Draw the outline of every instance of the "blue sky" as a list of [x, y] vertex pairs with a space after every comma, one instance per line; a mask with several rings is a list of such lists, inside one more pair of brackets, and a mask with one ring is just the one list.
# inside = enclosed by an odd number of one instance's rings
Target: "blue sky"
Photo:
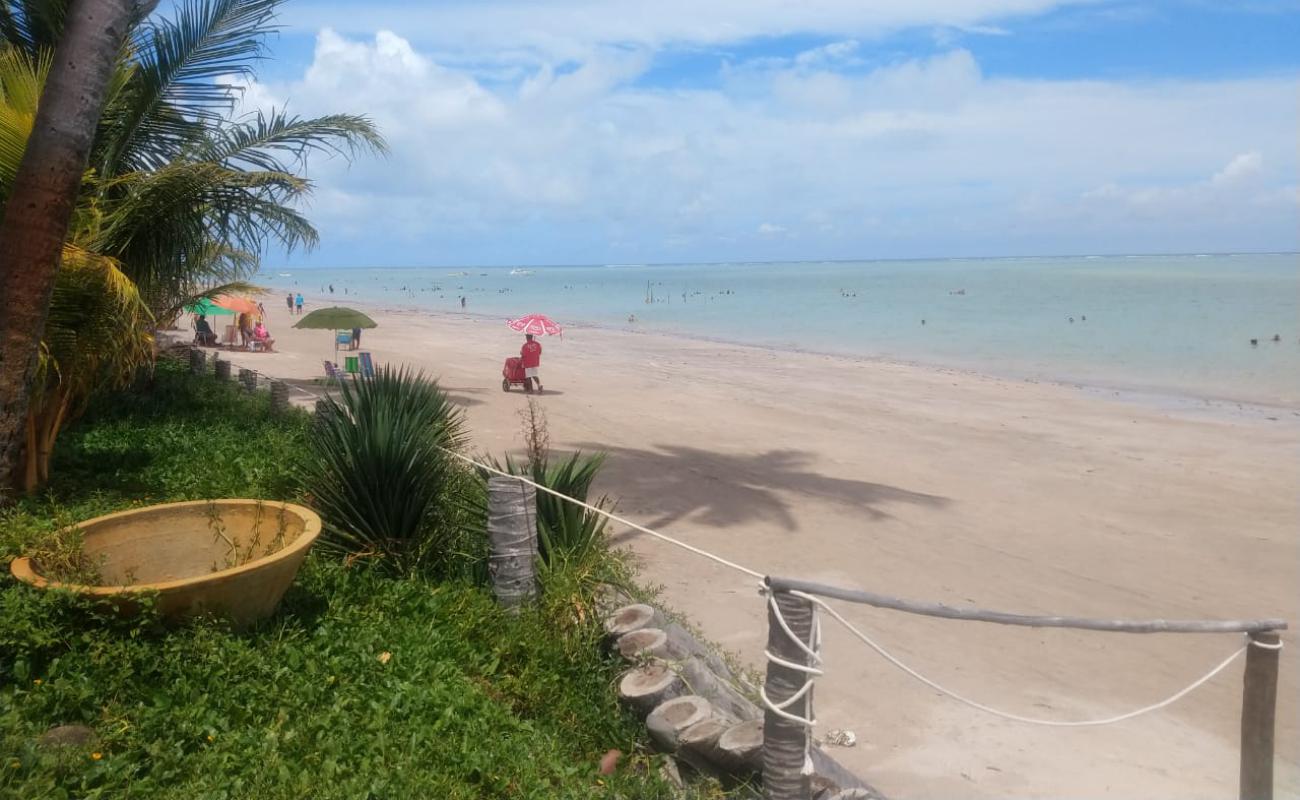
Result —
[[484, 0], [426, 3], [287, 0], [281, 32], [240, 110], [284, 104], [301, 115], [345, 111], [372, 115], [393, 144], [389, 158], [309, 163], [318, 190], [307, 211], [323, 231], [321, 247], [311, 254], [267, 253], [268, 264], [359, 265], [618, 263], [1080, 253], [1296, 250], [1300, 216], [1296, 145], [1300, 140], [1300, 2], [1053, 2], [1049, 0], [920, 0], [868, 3], [857, 0], [662, 0], [654, 4], [606, 0]]

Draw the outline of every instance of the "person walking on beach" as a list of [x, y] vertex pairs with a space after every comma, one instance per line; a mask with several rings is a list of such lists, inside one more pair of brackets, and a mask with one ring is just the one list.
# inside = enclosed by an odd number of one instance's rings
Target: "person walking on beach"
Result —
[[461, 296], [460, 301], [461, 308], [464, 309], [466, 306], [466, 298], [465, 296]]
[[303, 311], [304, 301], [303, 295], [299, 292], [294, 299], [295, 303], [296, 313], [300, 317]]
[[286, 295], [286, 301], [288, 309], [292, 314], [294, 307], [294, 297], [292, 291]]
[[542, 393], [542, 386], [539, 375], [539, 370], [542, 347], [534, 338], [533, 334], [526, 334], [526, 340], [520, 351], [522, 368], [524, 368], [525, 378], [524, 384], [525, 392], [530, 394], [534, 391], [532, 387], [535, 382], [537, 392]]

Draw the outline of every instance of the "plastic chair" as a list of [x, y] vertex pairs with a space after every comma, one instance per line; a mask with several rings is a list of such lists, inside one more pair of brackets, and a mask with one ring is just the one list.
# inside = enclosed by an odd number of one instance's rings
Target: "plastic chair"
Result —
[[361, 351], [359, 355], [361, 371], [362, 376], [368, 378], [373, 378], [375, 373], [371, 352], [367, 351]]

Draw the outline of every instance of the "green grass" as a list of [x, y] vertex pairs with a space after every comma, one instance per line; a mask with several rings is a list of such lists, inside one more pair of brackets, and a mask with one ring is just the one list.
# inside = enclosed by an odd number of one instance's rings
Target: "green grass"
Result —
[[[417, 576], [395, 578], [364, 565], [349, 569], [320, 553], [308, 561], [277, 615], [252, 630], [235, 633], [213, 619], [167, 628], [148, 615], [126, 621], [103, 616], [67, 597], [34, 591], [0, 575], [0, 798], [468, 798], [671, 797], [644, 751], [640, 724], [618, 707], [613, 686], [619, 666], [600, 654], [588, 601], [570, 585], [555, 586], [554, 599], [515, 618], [499, 610], [483, 587], [465, 582], [436, 583]], [[50, 492], [0, 515], [0, 564], [63, 523], [140, 503], [224, 496], [283, 498], [300, 493], [291, 476], [309, 421], [305, 415], [271, 416], [265, 396], [248, 396], [164, 362], [151, 388], [105, 399], [61, 439]], [[36, 745], [38, 735], [56, 724], [88, 724], [101, 738], [95, 749], [50, 750]], [[632, 755], [617, 775], [598, 778], [596, 762], [609, 747]]]

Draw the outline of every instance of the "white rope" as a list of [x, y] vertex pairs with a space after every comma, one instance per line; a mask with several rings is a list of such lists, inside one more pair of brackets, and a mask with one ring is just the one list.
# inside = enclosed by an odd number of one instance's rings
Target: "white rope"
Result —
[[655, 531], [625, 519], [600, 508], [568, 496], [523, 477], [478, 462], [466, 456], [444, 448], [444, 452], [485, 471], [503, 477], [514, 479], [531, 486], [540, 491], [567, 501], [626, 526], [712, 560], [722, 565], [759, 579], [765, 578], [763, 574], [691, 545], [672, 537]]
[[[1204, 675], [1185, 688], [1159, 702], [1122, 714], [1101, 719], [1070, 721], [1064, 721], [1026, 717], [996, 709], [967, 698], [938, 684], [902, 662], [849, 622], [832, 607], [818, 597], [799, 591], [791, 591], [791, 594], [806, 599], [825, 610], [862, 641], [895, 666], [938, 692], [971, 707], [1002, 718], [1024, 723], [1056, 727], [1081, 727], [1107, 725], [1127, 720], [1167, 707], [1212, 679], [1246, 651], [1247, 647], [1258, 642], [1251, 642], [1242, 646]], [[1263, 646], [1273, 649], [1272, 645]]]
[[1275, 643], [1266, 643], [1254, 638], [1248, 638], [1249, 644], [1253, 646], [1268, 650], [1279, 650], [1283, 649], [1283, 642], [1279, 641]]

